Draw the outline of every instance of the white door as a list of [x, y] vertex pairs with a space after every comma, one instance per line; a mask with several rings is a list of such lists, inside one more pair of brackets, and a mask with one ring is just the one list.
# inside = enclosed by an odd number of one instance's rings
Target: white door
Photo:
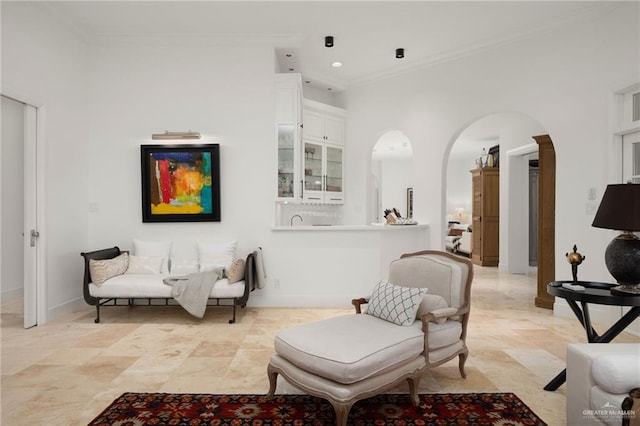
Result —
[[36, 127], [37, 112], [36, 108], [2, 96], [2, 147], [1, 151], [2, 167], [2, 218], [0, 231], [2, 235], [1, 263], [2, 279], [1, 285], [3, 302], [22, 297], [24, 305], [24, 327], [28, 328], [37, 324], [37, 267], [36, 238], [31, 245], [31, 230], [36, 230]]
[[25, 105], [24, 163], [24, 270], [24, 327], [28, 328], [37, 325], [37, 309], [38, 267], [37, 244], [39, 235], [37, 223], [37, 169], [36, 165], [37, 151], [37, 109], [30, 105]]

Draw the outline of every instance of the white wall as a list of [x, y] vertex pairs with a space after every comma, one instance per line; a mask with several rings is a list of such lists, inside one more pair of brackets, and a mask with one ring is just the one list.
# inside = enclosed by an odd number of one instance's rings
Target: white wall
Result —
[[[513, 111], [526, 114], [546, 129], [554, 141], [557, 157], [556, 252], [563, 254], [575, 242], [593, 260], [582, 265], [582, 276], [597, 280], [610, 279], [602, 260], [605, 247], [611, 236], [590, 226], [592, 216], [584, 213], [588, 187], [605, 188], [609, 174], [607, 158], [612, 155], [611, 114], [611, 93], [628, 84], [640, 73], [640, 42], [638, 38], [638, 3], [622, 3], [608, 15], [588, 22], [579, 22], [487, 51], [350, 90], [345, 105], [349, 112], [348, 141], [375, 141], [378, 133], [387, 128], [399, 129], [412, 141], [415, 163], [416, 181], [414, 185], [415, 209], [418, 220], [432, 224], [432, 247], [442, 247], [445, 213], [443, 209], [447, 154], [450, 145], [467, 125], [493, 112]], [[345, 209], [345, 216], [358, 216], [359, 207], [367, 202], [360, 188], [366, 185], [367, 169], [352, 166], [371, 150], [371, 144], [350, 145], [346, 155], [351, 174], [346, 189], [351, 202]], [[556, 277], [561, 278], [571, 277], [563, 257], [556, 261]]]
[[[89, 201], [93, 210], [89, 218], [89, 248], [96, 249], [114, 245], [130, 249], [134, 238], [162, 240], [172, 240], [178, 250], [190, 250], [197, 240], [225, 241], [237, 239], [239, 253], [245, 254], [264, 242], [269, 235], [274, 213], [276, 154], [274, 137], [275, 99], [272, 49], [264, 46], [252, 47], [244, 45], [214, 46], [203, 42], [167, 43], [163, 40], [144, 42], [132, 40], [125, 43], [105, 43], [93, 48], [93, 87], [90, 95], [91, 137], [89, 141]], [[151, 134], [168, 131], [185, 131], [191, 129], [204, 135], [200, 143], [219, 143], [221, 163], [221, 223], [141, 223], [140, 145], [158, 143], [151, 140]], [[164, 62], [158, 58], [172, 58]]]
[[452, 220], [458, 220], [456, 213], [456, 208], [464, 208], [463, 223], [471, 223], [472, 195], [472, 183], [470, 170], [475, 168], [474, 158], [470, 158], [466, 159], [449, 159], [447, 166], [445, 220], [449, 220], [449, 215], [453, 215]]
[[23, 239], [22, 235], [24, 211], [23, 195], [24, 183], [23, 173], [24, 143], [24, 105], [2, 96], [2, 106], [0, 158], [1, 162], [0, 173], [1, 191], [0, 236], [1, 244], [0, 251], [1, 255], [0, 266], [0, 299], [2, 303], [23, 297], [24, 284], [23, 263]]
[[[273, 232], [276, 158], [274, 132], [273, 49], [262, 41], [228, 45], [199, 41], [161, 40], [105, 42], [88, 47], [81, 39], [60, 28], [52, 18], [41, 19], [38, 6], [2, 2], [2, 61], [3, 83], [46, 102], [47, 284], [50, 310], [81, 297], [80, 282], [82, 271], [79, 251], [115, 245], [130, 249], [132, 238], [171, 239], [184, 251], [197, 239], [218, 240], [238, 239], [240, 253], [263, 246], [269, 275], [268, 288], [251, 294], [254, 303], [349, 299], [362, 287], [350, 280], [369, 263], [366, 247], [349, 252], [362, 256], [354, 267], [340, 251], [346, 240], [335, 233], [319, 238], [308, 233], [284, 236]], [[640, 71], [638, 3], [622, 3], [604, 18], [571, 24], [463, 58], [351, 89], [338, 99], [348, 110], [346, 161], [346, 204], [342, 207], [344, 223], [366, 223], [372, 146], [388, 128], [400, 130], [413, 142], [414, 210], [417, 220], [432, 224], [424, 248], [442, 247], [447, 153], [452, 143], [466, 126], [489, 113], [511, 111], [522, 112], [544, 126], [555, 142], [558, 162], [556, 252], [563, 253], [576, 242], [590, 260], [581, 265], [581, 275], [594, 279], [609, 279], [602, 258], [610, 233], [589, 227], [592, 217], [584, 212], [588, 187], [605, 188], [610, 172], [612, 141], [609, 121], [612, 92], [634, 81]], [[139, 144], [150, 143], [150, 133], [192, 129], [204, 133], [203, 141], [221, 143], [222, 173], [222, 223], [142, 224], [140, 208]], [[557, 278], [570, 277], [569, 269], [560, 258], [557, 262]], [[368, 269], [362, 276], [373, 279]]]
[[403, 217], [407, 217], [407, 188], [413, 187], [413, 171], [412, 167], [413, 159], [403, 158], [396, 159], [390, 158], [381, 160], [380, 174], [381, 189], [380, 187], [381, 197], [382, 217], [385, 209], [396, 208]]
[[89, 169], [87, 163], [87, 144], [89, 132], [87, 109], [87, 82], [89, 78], [87, 45], [76, 35], [57, 22], [38, 3], [2, 2], [2, 92], [39, 107], [38, 119], [41, 123], [42, 134], [38, 135], [44, 142], [45, 168], [38, 173], [44, 174], [45, 192], [44, 213], [44, 224], [41, 230], [40, 244], [45, 244], [46, 258], [44, 262], [44, 286], [47, 290], [46, 318], [38, 318], [39, 324], [71, 310], [81, 297], [82, 262], [79, 253], [87, 246], [88, 238], [87, 198]]

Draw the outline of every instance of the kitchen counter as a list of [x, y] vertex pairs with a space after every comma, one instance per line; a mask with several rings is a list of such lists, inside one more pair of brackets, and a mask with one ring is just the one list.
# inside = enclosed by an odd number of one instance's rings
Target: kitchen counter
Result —
[[355, 297], [366, 296], [380, 279], [387, 279], [390, 262], [404, 254], [430, 249], [430, 224], [408, 225], [352, 225], [314, 226], [294, 223], [294, 226], [276, 226], [264, 240], [265, 261], [268, 265], [267, 285], [264, 289], [251, 296], [252, 306], [350, 306], [350, 301]]
[[282, 226], [278, 226], [272, 227], [272, 231], [284, 232], [301, 231], [319, 231], [323, 232], [346, 231], [392, 231], [421, 230], [421, 231], [429, 228], [429, 224], [405, 225], [388, 225], [314, 225], [310, 226], [306, 225]]

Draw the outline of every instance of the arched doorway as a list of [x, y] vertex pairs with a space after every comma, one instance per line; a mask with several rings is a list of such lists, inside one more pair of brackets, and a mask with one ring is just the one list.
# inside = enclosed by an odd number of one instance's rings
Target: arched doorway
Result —
[[[522, 267], [513, 266], [523, 262], [529, 266], [529, 239], [537, 243], [534, 256], [537, 261], [537, 284], [535, 306], [552, 309], [554, 299], [546, 293], [546, 284], [554, 279], [555, 269], [555, 153], [551, 139], [540, 124], [527, 115], [515, 112], [490, 114], [466, 126], [451, 143], [448, 155], [445, 159], [446, 177], [444, 212], [445, 220], [456, 220], [455, 214], [472, 218], [471, 170], [477, 168], [476, 161], [483, 153], [488, 154], [489, 148], [494, 147], [499, 153], [496, 159], [500, 177], [499, 257], [499, 269], [511, 273], [522, 273]], [[522, 164], [536, 163], [537, 167], [537, 176], [539, 184], [535, 190], [529, 187], [529, 179], [517, 173], [529, 173], [528, 168], [510, 170], [510, 154], [527, 145], [535, 145], [533, 151], [520, 154]], [[535, 214], [531, 214], [524, 206], [530, 198], [537, 200]], [[516, 204], [522, 207], [515, 210], [509, 200], [515, 197], [522, 197]], [[531, 237], [528, 230], [530, 218], [533, 223]], [[457, 184], [458, 190], [452, 190]]]

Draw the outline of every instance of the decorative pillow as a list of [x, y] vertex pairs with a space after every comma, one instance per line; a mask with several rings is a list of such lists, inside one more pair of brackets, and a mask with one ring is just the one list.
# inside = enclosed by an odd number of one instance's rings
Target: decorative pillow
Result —
[[135, 256], [131, 255], [133, 256], [129, 256], [129, 265], [126, 271], [127, 274], [157, 274], [161, 273], [161, 269], [163, 264], [163, 258], [159, 256]]
[[217, 267], [223, 267], [228, 270], [232, 263], [235, 256], [237, 243], [235, 240], [227, 243], [216, 243], [198, 242], [198, 247], [200, 270], [202, 272], [210, 270]]
[[171, 266], [170, 271], [173, 276], [187, 275], [193, 273], [198, 273], [199, 269], [198, 261], [190, 259], [180, 259], [172, 257], [171, 260]]
[[171, 241], [146, 241], [134, 239], [134, 255], [139, 256], [154, 257], [158, 256], [162, 257], [161, 273], [168, 273], [169, 269], [168, 265], [172, 243]]
[[449, 306], [446, 300], [441, 296], [434, 294], [423, 294], [423, 295], [416, 313], [416, 318], [419, 319], [424, 315], [428, 313], [439, 309], [448, 308]]
[[204, 258], [200, 260], [199, 271], [202, 272], [208, 272], [220, 268], [224, 269], [226, 271], [230, 267], [232, 260], [230, 262], [228, 256], [218, 256], [216, 257], [212, 257]]
[[231, 284], [243, 280], [245, 276], [245, 259], [237, 258], [233, 260], [231, 267], [227, 271], [228, 284]]
[[416, 315], [416, 311], [426, 289], [420, 288], [397, 286], [391, 283], [384, 281], [380, 281], [375, 287], [369, 301], [366, 313], [384, 320], [400, 325], [410, 325], [415, 321]]
[[99, 260], [89, 259], [89, 269], [93, 284], [99, 287], [107, 280], [115, 276], [124, 274], [128, 268], [129, 262], [129, 257], [128, 253], [123, 253], [112, 259]]
[[266, 282], [267, 276], [264, 264], [262, 248], [260, 246], [255, 252], [254, 262], [255, 264], [257, 282], [256, 283], [257, 287], [261, 289], [266, 286]]

